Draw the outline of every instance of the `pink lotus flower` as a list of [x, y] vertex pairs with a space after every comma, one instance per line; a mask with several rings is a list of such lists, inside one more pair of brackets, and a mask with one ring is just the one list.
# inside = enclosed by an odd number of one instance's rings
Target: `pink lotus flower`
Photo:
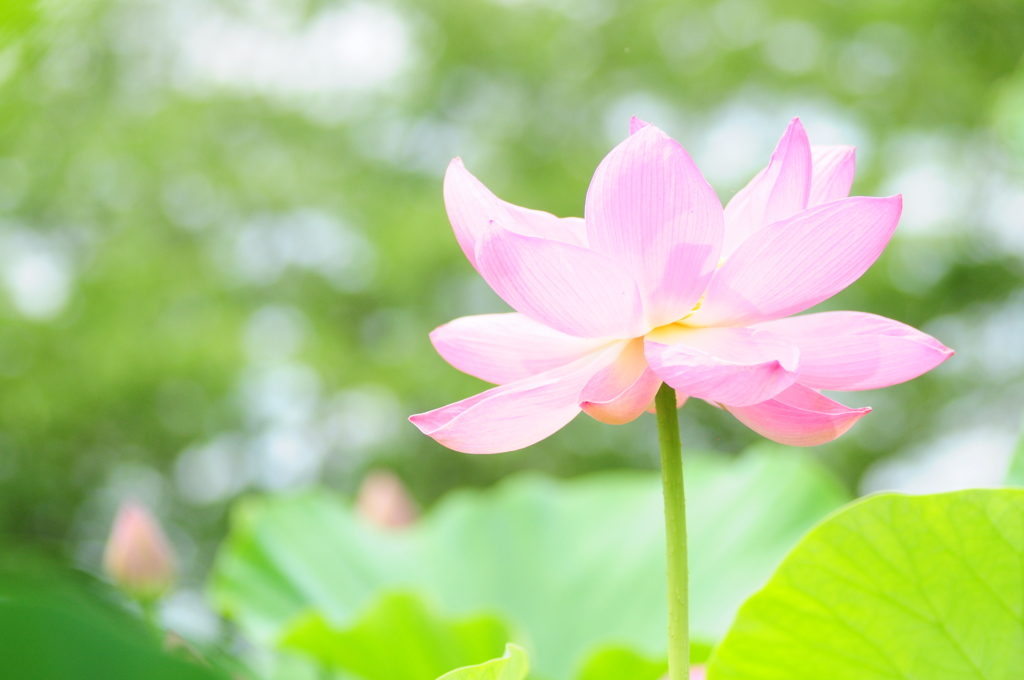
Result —
[[598, 167], [587, 193], [584, 218], [563, 218], [501, 202], [456, 159], [449, 165], [444, 186], [445, 205], [457, 238], [471, 264], [516, 312], [465, 317], [437, 328], [430, 336], [435, 348], [454, 367], [499, 386], [459, 402], [409, 418], [423, 432], [449, 448], [468, 453], [496, 453], [522, 448], [553, 434], [582, 411], [603, 422], [617, 424], [633, 420], [650, 407], [663, 380], [683, 397], [697, 397], [727, 410], [751, 429], [779, 443], [801, 446], [819, 445], [841, 435], [871, 409], [850, 409], [822, 394], [821, 390], [870, 390], [906, 381], [932, 369], [953, 353], [936, 339], [894, 320], [861, 312], [829, 312], [790, 317], [835, 295], [859, 278], [883, 251], [900, 218], [902, 198], [847, 197], [855, 171], [853, 146], [811, 146], [799, 119], [792, 120], [766, 167], [722, 209], [720, 202], [683, 147], [656, 128], [633, 118], [630, 137], [613, 149]]

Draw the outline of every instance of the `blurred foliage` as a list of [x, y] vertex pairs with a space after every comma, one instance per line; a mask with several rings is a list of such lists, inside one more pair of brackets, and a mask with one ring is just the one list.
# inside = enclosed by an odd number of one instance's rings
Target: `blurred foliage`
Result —
[[285, 632], [280, 644], [283, 649], [300, 652], [316, 659], [322, 667], [331, 671], [351, 673], [362, 680], [433, 680], [450, 669], [484, 662], [498, 655], [509, 638], [509, 633], [501, 622], [493, 617], [481, 616], [454, 622], [442, 620], [414, 595], [405, 593], [384, 594], [348, 630], [338, 630], [320, 614], [311, 614], [298, 620]]
[[1011, 458], [1006, 481], [1006, 486], [1024, 487], [1024, 421], [1022, 421], [1020, 432], [1015, 449]]
[[39, 19], [37, 2], [33, 0], [3, 0], [0, 4], [0, 45], [4, 44], [17, 39], [28, 30], [34, 26]]
[[527, 676], [529, 669], [528, 659], [524, 650], [513, 644], [508, 644], [503, 656], [478, 665], [454, 670], [442, 676], [437, 680], [524, 680]]
[[610, 648], [595, 654], [584, 666], [579, 676], [580, 680], [660, 680], [667, 675], [668, 665], [666, 661], [651, 661], [627, 649], [619, 648]]
[[23, 679], [72, 680], [89, 677], [117, 680], [227, 680], [228, 673], [211, 667], [208, 661], [185, 653], [169, 653], [163, 650], [160, 636], [118, 604], [114, 593], [83, 575], [67, 573], [49, 562], [28, 554], [5, 551], [0, 567], [0, 664], [6, 677]]
[[[827, 306], [876, 312], [928, 329], [961, 353], [940, 371], [882, 393], [850, 397], [878, 407], [850, 435], [816, 452], [854, 490], [871, 463], [963, 426], [1004, 425], [1024, 400], [1010, 321], [1024, 284], [1023, 246], [990, 224], [989, 207], [1019, 224], [1018, 193], [1024, 5], [1012, 0], [939, 0], [800, 3], [792, 0], [466, 0], [395, 0], [373, 4], [319, 0], [112, 0], [5, 2], [0, 3], [0, 534], [68, 544], [79, 562], [95, 568], [100, 541], [121, 495], [137, 494], [164, 516], [186, 565], [186, 585], [197, 583], [225, 526], [225, 504], [249, 489], [273, 491], [321, 480], [350, 493], [367, 466], [393, 466], [425, 505], [453, 487], [486, 485], [525, 467], [565, 476], [611, 467], [654, 468], [653, 418], [613, 429], [582, 417], [556, 436], [525, 451], [490, 457], [447, 452], [404, 422], [404, 416], [466, 397], [485, 385], [448, 367], [429, 347], [428, 330], [457, 316], [504, 309], [464, 260], [449, 230], [441, 198], [441, 175], [454, 154], [503, 198], [562, 215], [580, 215], [590, 174], [636, 112], [684, 142], [726, 201], [766, 160], [788, 117], [801, 113], [815, 142], [856, 142], [862, 149], [855, 193], [907, 192], [907, 232], [866, 276]], [[699, 403], [682, 410], [686, 445], [733, 454], [757, 438], [727, 415]], [[931, 206], [936, 214], [913, 223], [911, 212]]]
[[743, 605], [731, 630], [715, 652], [708, 669], [708, 680], [750, 680], [772, 677], [802, 679], [871, 680], [885, 678], [944, 678], [967, 677], [992, 680], [1016, 677], [1024, 665], [1024, 599], [1021, 592], [1024, 579], [1024, 489], [974, 490], [924, 496], [878, 494], [853, 504], [816, 527], [785, 559], [767, 585]]
[[[531, 475], [513, 477], [490, 491], [452, 493], [413, 526], [399, 531], [378, 529], [363, 521], [335, 497], [322, 493], [253, 499], [241, 505], [212, 575], [211, 597], [251, 640], [270, 647], [296, 648], [295, 625], [306, 632], [311, 614], [344, 629], [384, 591], [409, 587], [438, 604], [444, 616], [496, 611], [512, 626], [513, 639], [529, 649], [537, 677], [567, 679], [604, 645], [619, 644], [654, 657], [665, 653], [666, 602], [662, 489], [657, 473], [619, 471], [559, 482]], [[687, 484], [691, 587], [691, 633], [697, 662], [706, 658], [707, 648], [724, 634], [741, 602], [764, 582], [784, 555], [812, 525], [849, 499], [840, 486], [799, 450], [773, 446], [756, 447], [733, 462], [708, 454], [688, 458]]]

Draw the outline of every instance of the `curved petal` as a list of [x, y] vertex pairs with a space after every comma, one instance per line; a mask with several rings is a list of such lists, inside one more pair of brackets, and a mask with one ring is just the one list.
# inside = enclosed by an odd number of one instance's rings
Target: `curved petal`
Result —
[[811, 146], [812, 166], [812, 176], [808, 208], [848, 197], [854, 177], [855, 169], [855, 146]]
[[746, 426], [765, 437], [782, 444], [793, 446], [812, 446], [829, 442], [848, 431], [859, 419], [871, 411], [870, 407], [851, 409], [830, 399], [809, 388], [797, 383], [770, 400], [750, 406], [722, 406]]
[[514, 382], [570, 363], [600, 348], [606, 341], [580, 338], [559, 332], [518, 313], [478, 315], [460, 318], [436, 328], [429, 336], [438, 353], [455, 368], [486, 381], [498, 384]]
[[788, 337], [800, 348], [800, 383], [813, 388], [850, 391], [882, 388], [912, 379], [934, 368], [952, 355], [953, 351], [934, 338], [909, 326], [887, 318], [869, 313], [837, 311], [798, 316], [764, 323], [756, 327]]
[[722, 252], [722, 257], [727, 257], [745, 240], [762, 226], [763, 212], [755, 210], [755, 194], [766, 182], [765, 177], [767, 167], [758, 172], [750, 182], [736, 193], [725, 206], [724, 211], [725, 233]]
[[767, 224], [791, 217], [807, 207], [811, 187], [812, 167], [811, 148], [805, 131], [798, 118], [794, 118], [788, 126], [771, 157], [769, 165], [734, 196], [725, 209], [725, 221], [726, 225], [723, 254], [727, 257], [752, 234]]
[[710, 401], [740, 405], [750, 405], [770, 399], [793, 384], [796, 379], [799, 353], [795, 344], [786, 338], [766, 331], [743, 328], [718, 328], [692, 329], [675, 326], [667, 329], [659, 329], [646, 337], [645, 352], [651, 369], [680, 393]]
[[637, 287], [632, 278], [613, 260], [586, 248], [555, 241], [516, 234], [495, 224], [477, 243], [477, 268], [496, 293], [516, 310], [543, 324], [567, 334], [588, 338], [631, 338], [644, 334], [643, 312]]
[[491, 220], [497, 222], [514, 232], [579, 245], [587, 244], [581, 218], [559, 218], [546, 212], [527, 209], [500, 200], [466, 169], [460, 157], [451, 161], [445, 175], [443, 191], [446, 209], [456, 237], [466, 256], [472, 264], [476, 266], [475, 252], [478, 239], [486, 231]]
[[644, 353], [644, 342], [639, 338], [630, 342], [614, 362], [596, 373], [582, 390], [579, 398], [581, 408], [589, 415], [602, 422], [610, 424], [623, 424], [634, 420], [650, 407], [661, 384], [661, 379], [648, 368]]
[[764, 227], [745, 241], [714, 275], [700, 308], [686, 322], [698, 326], [747, 325], [790, 315], [804, 310], [836, 294], [861, 276], [883, 251], [897, 225], [902, 207], [901, 196], [886, 198], [854, 197], [808, 209], [791, 218]]
[[428, 412], [411, 416], [409, 420], [424, 433], [450, 449], [465, 453], [501, 453], [523, 448], [550, 436], [579, 414], [578, 397], [582, 388], [596, 372], [608, 365], [620, 352], [625, 343], [594, 353], [568, 365], [519, 381], [494, 388], [456, 403]]
[[585, 213], [589, 247], [621, 264], [638, 284], [648, 323], [651, 327], [673, 322], [688, 313], [699, 299], [718, 262], [723, 234], [723, 213], [717, 197], [683, 147], [651, 124], [637, 131], [609, 153], [596, 170], [587, 194]]

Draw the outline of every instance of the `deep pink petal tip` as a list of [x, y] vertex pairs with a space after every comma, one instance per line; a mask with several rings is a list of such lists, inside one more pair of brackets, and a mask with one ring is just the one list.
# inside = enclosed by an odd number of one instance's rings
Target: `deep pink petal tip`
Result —
[[631, 118], [629, 124], [629, 130], [631, 136], [636, 133], [642, 129], [651, 125], [651, 124], [645, 121], [634, 115]]

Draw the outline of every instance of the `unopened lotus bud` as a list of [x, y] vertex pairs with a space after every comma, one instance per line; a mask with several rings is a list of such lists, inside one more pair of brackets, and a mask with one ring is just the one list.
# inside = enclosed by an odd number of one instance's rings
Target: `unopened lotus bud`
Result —
[[129, 501], [123, 504], [119, 511], [107, 542], [104, 557], [104, 569], [118, 586], [137, 599], [144, 601], [152, 601], [163, 595], [171, 586], [175, 573], [174, 555], [171, 547], [158, 522], [145, 507], [138, 503]]
[[399, 478], [389, 471], [375, 471], [365, 476], [358, 493], [356, 503], [357, 511], [366, 519], [375, 525], [387, 528], [396, 528], [406, 526], [414, 522], [418, 515], [416, 505]]

